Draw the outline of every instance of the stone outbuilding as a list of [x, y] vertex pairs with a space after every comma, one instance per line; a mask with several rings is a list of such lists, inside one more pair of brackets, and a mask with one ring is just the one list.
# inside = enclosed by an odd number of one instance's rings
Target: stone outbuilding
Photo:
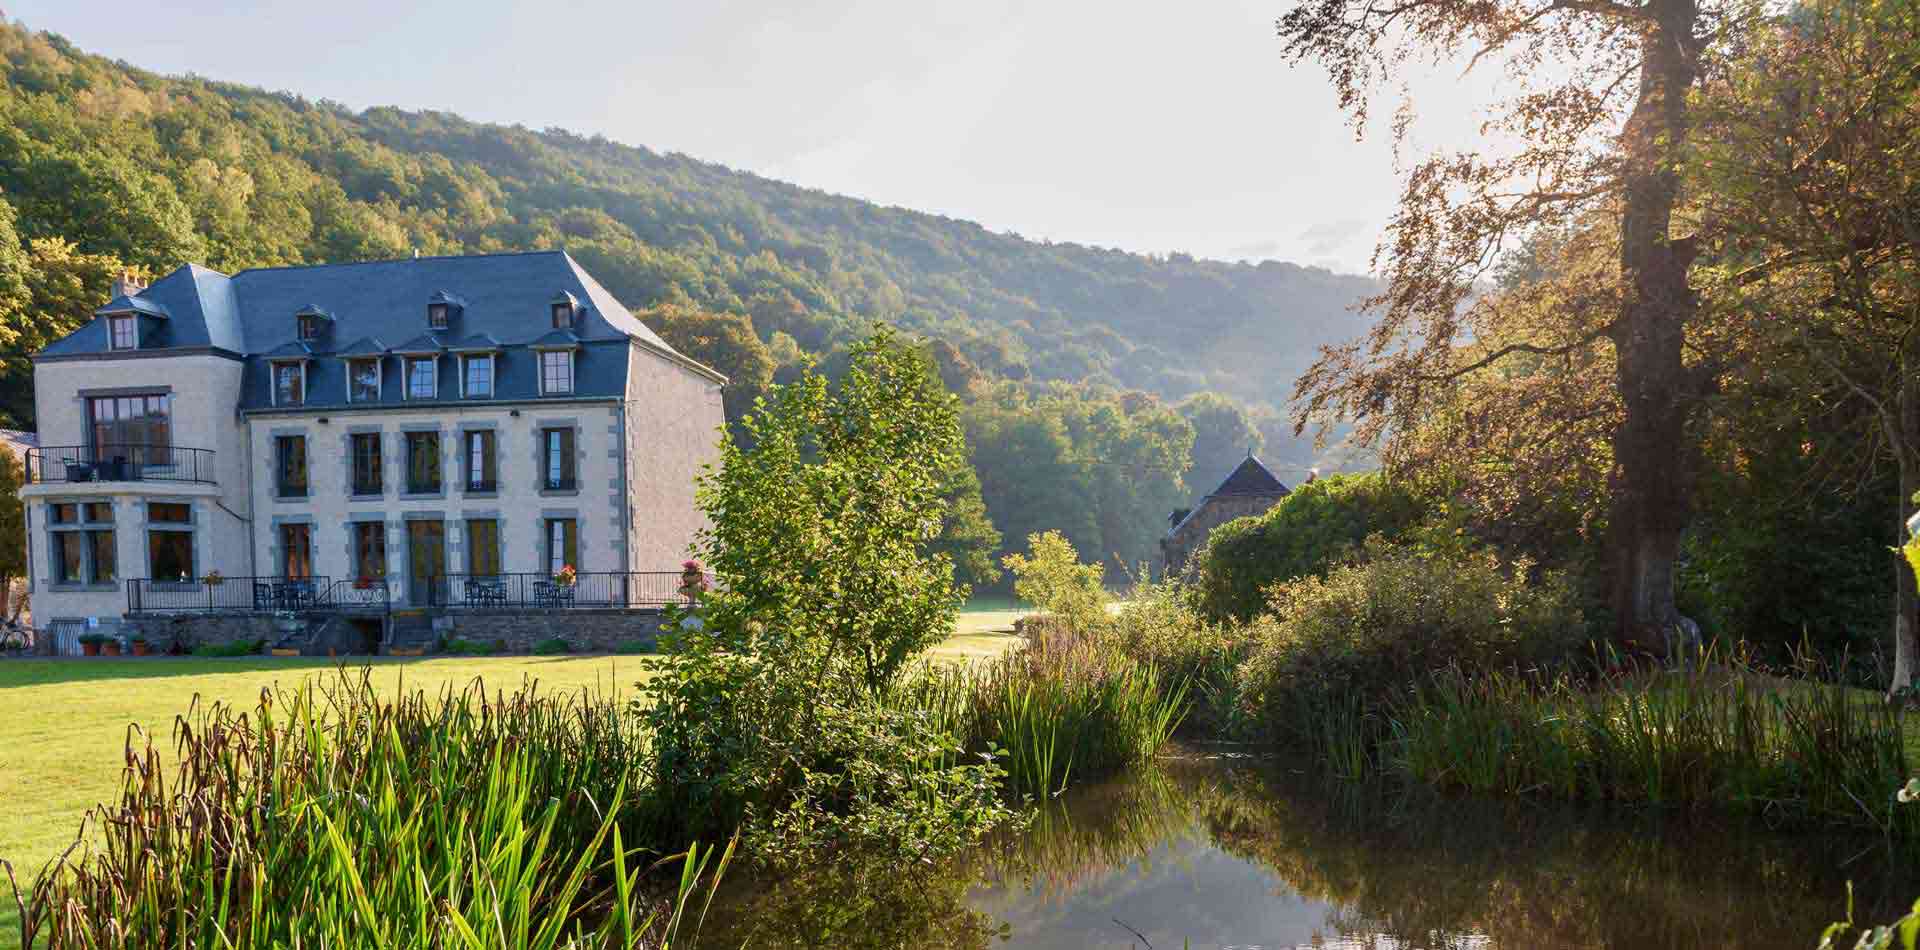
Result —
[[1169, 515], [1169, 531], [1160, 543], [1165, 569], [1170, 576], [1187, 570], [1190, 558], [1203, 546], [1214, 529], [1234, 519], [1262, 514], [1289, 493], [1289, 489], [1250, 452], [1246, 459], [1236, 467], [1218, 487], [1201, 499], [1194, 508], [1176, 510]]

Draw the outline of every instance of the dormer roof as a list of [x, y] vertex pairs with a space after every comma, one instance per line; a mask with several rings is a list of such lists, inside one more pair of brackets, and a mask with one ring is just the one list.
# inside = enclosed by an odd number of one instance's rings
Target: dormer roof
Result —
[[373, 337], [364, 337], [351, 343], [334, 354], [343, 358], [382, 357], [389, 352], [387, 347], [379, 340]]
[[500, 341], [488, 334], [482, 333], [477, 333], [456, 341], [448, 347], [449, 351], [459, 353], [492, 352], [500, 351], [503, 347]]
[[581, 345], [581, 338], [571, 331], [566, 329], [555, 329], [531, 342], [527, 345], [534, 349], [575, 349]]
[[124, 315], [130, 314], [165, 319], [169, 318], [170, 314], [165, 306], [136, 294], [132, 295], [123, 294], [115, 297], [106, 304], [94, 312], [96, 316]]
[[422, 334], [404, 342], [392, 348], [393, 353], [401, 355], [436, 356], [444, 352], [445, 348], [439, 340], [430, 334]]
[[291, 341], [281, 345], [262, 355], [270, 360], [309, 359], [313, 358], [313, 350], [305, 342]]

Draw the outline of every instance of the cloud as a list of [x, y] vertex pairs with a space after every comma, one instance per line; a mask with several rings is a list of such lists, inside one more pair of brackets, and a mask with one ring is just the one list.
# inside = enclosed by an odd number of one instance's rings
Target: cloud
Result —
[[1307, 242], [1307, 253], [1314, 255], [1326, 255], [1333, 254], [1365, 231], [1367, 224], [1364, 220], [1348, 218], [1330, 222], [1322, 222], [1311, 225], [1299, 235], [1299, 240]]

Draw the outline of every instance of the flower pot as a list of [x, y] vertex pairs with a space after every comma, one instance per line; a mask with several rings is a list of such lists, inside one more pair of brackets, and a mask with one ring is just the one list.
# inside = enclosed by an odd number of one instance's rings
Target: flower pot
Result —
[[132, 655], [137, 656], [146, 656], [150, 654], [150, 645], [145, 641], [131, 641], [130, 646]]
[[107, 656], [117, 656], [121, 655], [121, 651], [119, 643], [114, 640], [109, 640], [100, 645], [102, 655]]
[[100, 655], [102, 647], [100, 643], [94, 642], [86, 642], [81, 644], [82, 651], [84, 656], [95, 657]]

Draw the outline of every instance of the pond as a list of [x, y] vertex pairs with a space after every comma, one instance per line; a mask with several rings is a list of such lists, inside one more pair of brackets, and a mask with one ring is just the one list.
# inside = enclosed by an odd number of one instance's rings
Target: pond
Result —
[[1491, 802], [1335, 788], [1302, 768], [1260, 759], [1188, 752], [1128, 778], [1077, 788], [1037, 812], [1031, 825], [948, 863], [905, 868], [838, 863], [772, 882], [739, 882], [714, 910], [703, 945], [773, 947], [1190, 948], [1194, 950], [1334, 947], [1451, 950], [1458, 948], [1676, 948], [1811, 949], [1824, 925], [1845, 911], [1850, 880], [1861, 920], [1892, 920], [1920, 894], [1920, 876], [1877, 841], [1854, 836], [1771, 832], [1753, 822], [1707, 820], [1693, 814], [1571, 808], [1530, 802]]

